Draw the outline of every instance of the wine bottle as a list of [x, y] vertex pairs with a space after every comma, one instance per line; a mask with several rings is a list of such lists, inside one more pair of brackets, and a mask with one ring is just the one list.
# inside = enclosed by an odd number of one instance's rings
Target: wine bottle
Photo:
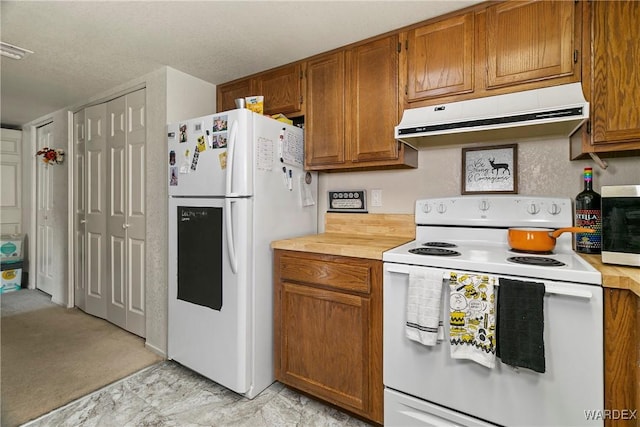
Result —
[[602, 227], [601, 220], [601, 195], [593, 190], [593, 176], [591, 167], [584, 167], [584, 190], [577, 195], [575, 201], [575, 225], [578, 227], [594, 228], [595, 232], [581, 233], [575, 233], [575, 246], [577, 252], [591, 254], [597, 254], [601, 253], [601, 231]]

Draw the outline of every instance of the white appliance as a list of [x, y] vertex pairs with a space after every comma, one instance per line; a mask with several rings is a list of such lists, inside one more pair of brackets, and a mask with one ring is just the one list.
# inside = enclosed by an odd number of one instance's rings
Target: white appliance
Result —
[[[417, 200], [415, 214], [417, 240], [384, 252], [383, 353], [385, 426], [483, 426], [494, 425], [517, 426], [603, 426], [603, 419], [589, 419], [589, 411], [600, 411], [604, 408], [603, 349], [603, 300], [600, 274], [572, 250], [572, 235], [565, 233], [558, 238], [553, 252], [548, 254], [524, 254], [511, 251], [507, 242], [507, 227], [564, 227], [572, 225], [571, 199], [492, 195]], [[545, 373], [511, 367], [496, 359], [496, 367], [491, 369], [472, 361], [451, 358], [449, 338], [449, 277], [450, 272], [483, 273], [507, 279], [544, 283], [545, 293], [543, 299]], [[442, 317], [445, 328], [445, 340], [434, 346], [426, 346], [405, 336], [407, 298], [410, 273], [427, 272], [442, 273], [443, 281]], [[516, 263], [532, 261], [534, 265]]]
[[303, 130], [244, 109], [237, 109], [168, 125], [169, 224], [168, 357], [228, 388], [251, 399], [273, 382], [273, 289], [271, 240], [317, 233], [317, 175], [303, 170]]
[[459, 143], [470, 141], [494, 140], [514, 137], [554, 135], [567, 137], [573, 134], [589, 117], [589, 103], [585, 100], [580, 82], [512, 93], [405, 110], [401, 121], [395, 128], [395, 138], [406, 143], [417, 145], [435, 140]]

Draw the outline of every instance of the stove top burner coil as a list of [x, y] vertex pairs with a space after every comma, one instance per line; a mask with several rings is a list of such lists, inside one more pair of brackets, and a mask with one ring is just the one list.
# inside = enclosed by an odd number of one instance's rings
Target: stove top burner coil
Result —
[[515, 263], [530, 265], [538, 266], [551, 267], [559, 267], [567, 265], [562, 262], [555, 259], [545, 257], [523, 256], [519, 256], [517, 257], [511, 257], [507, 258], [507, 261]]
[[415, 254], [424, 255], [447, 256], [457, 256], [461, 255], [459, 252], [447, 249], [440, 248], [434, 247], [419, 247], [421, 248], [410, 249], [409, 252]]
[[541, 255], [552, 255], [555, 253], [552, 251], [531, 251], [515, 249], [510, 249], [510, 252], [515, 253], [522, 254]]
[[444, 242], [427, 242], [422, 245], [424, 246], [433, 247], [446, 248], [450, 248], [457, 247], [457, 245], [452, 243]]

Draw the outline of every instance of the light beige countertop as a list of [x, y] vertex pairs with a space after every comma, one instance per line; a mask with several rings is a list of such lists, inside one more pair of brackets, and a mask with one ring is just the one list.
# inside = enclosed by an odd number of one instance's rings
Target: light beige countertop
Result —
[[383, 252], [415, 239], [415, 226], [413, 214], [352, 214], [326, 213], [325, 218], [325, 233], [322, 233], [275, 241], [270, 244], [273, 249], [279, 249], [363, 258], [381, 260]]
[[640, 298], [640, 268], [608, 264], [602, 264], [600, 255], [590, 255], [582, 254], [580, 255], [595, 268], [601, 272], [603, 280], [603, 287], [607, 288], [626, 289], [633, 291]]

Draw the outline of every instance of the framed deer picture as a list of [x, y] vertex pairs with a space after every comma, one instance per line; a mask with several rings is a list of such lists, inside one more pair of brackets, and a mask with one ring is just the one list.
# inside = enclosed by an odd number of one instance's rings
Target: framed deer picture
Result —
[[466, 148], [462, 148], [462, 194], [503, 193], [511, 193], [516, 194], [518, 190], [517, 151], [517, 144], [510, 144], [506, 145]]

